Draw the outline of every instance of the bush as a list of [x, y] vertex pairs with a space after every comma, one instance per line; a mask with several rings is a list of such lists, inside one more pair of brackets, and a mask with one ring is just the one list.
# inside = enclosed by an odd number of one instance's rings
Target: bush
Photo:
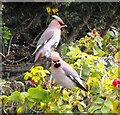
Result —
[[[75, 87], [72, 89], [63, 89], [62, 91], [58, 84], [57, 86], [53, 81], [52, 88], [48, 85], [47, 80], [45, 77], [49, 72], [48, 70], [44, 70], [44, 68], [40, 66], [32, 67], [30, 70], [30, 72], [26, 72], [24, 78], [26, 80], [31, 79], [29, 80], [33, 80], [36, 85], [36, 87], [31, 87], [27, 89], [29, 90], [22, 92], [18, 91], [14, 91], [9, 95], [2, 95], [0, 98], [3, 102], [3, 109], [5, 113], [15, 112], [20, 113], [55, 113], [74, 113], [78, 112], [83, 113], [120, 113], [119, 100], [118, 101], [119, 95], [118, 89], [119, 91], [120, 89], [117, 87], [113, 86], [113, 81], [118, 78], [120, 74], [120, 70], [117, 64], [118, 60], [119, 60], [118, 56], [119, 52], [117, 52], [117, 44], [118, 36], [113, 35], [112, 36], [110, 30], [104, 38], [102, 38], [99, 36], [94, 36], [94, 33], [92, 37], [87, 35], [74, 43], [71, 43], [67, 48], [67, 45], [62, 45], [61, 51], [63, 59], [67, 62], [74, 68], [75, 68], [80, 75], [81, 76], [85, 79], [86, 79], [86, 84], [88, 88], [88, 93], [85, 92], [81, 90], [77, 87]], [[111, 47], [112, 45], [112, 49], [110, 48], [107, 47]], [[9, 112], [8, 110], [9, 107]]]

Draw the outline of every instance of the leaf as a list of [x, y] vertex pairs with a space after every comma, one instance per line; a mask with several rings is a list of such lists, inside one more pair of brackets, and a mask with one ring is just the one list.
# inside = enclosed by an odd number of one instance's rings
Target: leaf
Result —
[[104, 65], [102, 63], [98, 63], [97, 66], [99, 70], [104, 69]]
[[[5, 95], [1, 95], [3, 96], [0, 96], [0, 102], [2, 105], [5, 112], [5, 107], [9, 100], [9, 97]], [[1, 106], [1, 105], [0, 104], [0, 106]]]
[[119, 103], [118, 100], [114, 100], [112, 103], [113, 105], [113, 112], [117, 112], [120, 111], [120, 108], [118, 108], [119, 104], [118, 106]]
[[29, 94], [27, 93], [29, 92], [21, 92], [20, 95], [20, 99], [27, 98]]
[[20, 101], [20, 92], [16, 91], [12, 93], [10, 97], [10, 100], [16, 101]]
[[[93, 71], [91, 76], [97, 78], [97, 82], [98, 80], [98, 79], [102, 78], [101, 77], [98, 72], [94, 71], [94, 73]], [[93, 77], [93, 79], [94, 79], [94, 78]], [[96, 80], [95, 79], [95, 81], [96, 81]]]
[[85, 79], [86, 78], [89, 76], [90, 73], [90, 70], [87, 64], [85, 64], [81, 67], [83, 68], [82, 71], [82, 77], [83, 75]]
[[28, 78], [33, 76], [32, 75], [32, 74], [28, 72], [26, 72], [24, 78], [26, 80], [30, 79]]
[[97, 50], [93, 47], [93, 51], [94, 55], [98, 55], [98, 54]]
[[97, 104], [103, 104], [104, 102], [105, 101], [101, 98], [97, 98], [95, 102]]
[[98, 48], [94, 48], [93, 46], [93, 51], [94, 55], [102, 56], [106, 53], [105, 52]]
[[83, 110], [83, 108], [79, 103], [78, 105], [78, 110], [81, 111]]
[[95, 40], [98, 44], [101, 49], [102, 47], [102, 38], [100, 37], [95, 37]]
[[69, 99], [69, 93], [65, 90], [63, 90], [63, 100], [68, 101]]
[[49, 105], [51, 112], [53, 109], [53, 112], [56, 111], [58, 112], [59, 110], [59, 106], [55, 104], [50, 104], [50, 107]]
[[101, 109], [101, 106], [100, 105], [96, 105], [93, 107], [93, 111], [95, 111]]
[[109, 108], [112, 109], [113, 107], [112, 102], [109, 100], [105, 100], [104, 105]]
[[115, 60], [118, 61], [120, 60], [120, 51], [118, 51], [115, 55]]
[[110, 113], [110, 109], [106, 108], [108, 107], [103, 107], [101, 110], [102, 113]]
[[27, 101], [24, 105], [26, 104], [29, 109], [30, 107], [30, 109], [35, 105], [36, 101], [30, 102], [32, 101]]
[[30, 97], [38, 100], [43, 100], [44, 102], [44, 99], [47, 99], [46, 95], [47, 97], [47, 92], [41, 88], [42, 89], [38, 88], [29, 88], [28, 91]]
[[18, 106], [17, 113], [22, 113], [23, 111], [23, 107], [21, 105], [19, 108]]
[[94, 104], [88, 109], [88, 113], [93, 113], [93, 109], [95, 105]]

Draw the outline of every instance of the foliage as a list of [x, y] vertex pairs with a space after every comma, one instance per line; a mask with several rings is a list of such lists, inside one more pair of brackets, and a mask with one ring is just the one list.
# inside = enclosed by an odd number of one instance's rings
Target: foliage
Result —
[[1, 21], [0, 23], [0, 27], [2, 27], [1, 31], [2, 29], [2, 40], [6, 45], [11, 37], [11, 33], [8, 27], [7, 26], [6, 27], [4, 23], [3, 25]]
[[30, 70], [30, 72], [26, 72], [24, 78], [26, 80], [30, 79], [36, 83], [40, 82], [38, 83], [43, 84], [41, 83], [45, 81], [45, 79], [44, 77], [48, 74], [49, 74], [51, 73], [47, 70], [44, 70], [42, 66], [38, 66], [34, 67], [34, 65]]
[[[43, 70], [45, 69], [41, 66], [31, 67], [30, 72], [26, 72], [24, 78], [26, 80], [30, 79], [34, 81], [36, 85], [37, 83], [36, 87], [32, 87], [25, 91], [19, 92], [21, 91], [14, 91], [9, 95], [2, 95], [0, 98], [3, 102], [3, 106], [4, 112], [8, 113], [8, 108], [11, 104], [12, 105], [9, 112], [13, 112], [15, 111], [18, 113], [30, 113], [28, 112], [35, 113], [51, 113], [55, 112], [60, 113], [73, 113], [78, 112], [83, 113], [81, 112], [94, 113], [120, 113], [119, 100], [118, 102], [119, 95], [118, 88], [113, 86], [112, 84], [113, 80], [119, 77], [120, 73], [120, 71], [117, 64], [116, 63], [118, 60], [117, 44], [118, 36], [111, 34], [112, 32], [108, 31], [107, 35], [103, 38], [99, 36], [92, 36], [92, 37], [87, 35], [74, 43], [69, 44], [68, 48], [67, 45], [62, 45], [61, 52], [63, 57], [68, 56], [64, 60], [69, 63], [72, 67], [76, 69], [79, 74], [85, 79], [86, 79], [86, 84], [88, 88], [89, 92], [87, 93], [81, 90], [77, 87], [76, 87], [72, 89], [63, 89], [62, 91], [58, 84], [52, 83], [52, 87], [50, 87], [49, 83], [45, 78], [45, 76], [50, 73], [49, 72], [48, 70]], [[107, 47], [112, 46], [113, 48], [112, 50], [107, 48]], [[13, 110], [13, 107], [15, 107], [15, 110]]]

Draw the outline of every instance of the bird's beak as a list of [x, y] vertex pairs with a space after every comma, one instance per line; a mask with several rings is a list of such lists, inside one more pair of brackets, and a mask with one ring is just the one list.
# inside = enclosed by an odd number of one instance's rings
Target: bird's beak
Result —
[[67, 25], [62, 25], [61, 28], [63, 27], [67, 27]]

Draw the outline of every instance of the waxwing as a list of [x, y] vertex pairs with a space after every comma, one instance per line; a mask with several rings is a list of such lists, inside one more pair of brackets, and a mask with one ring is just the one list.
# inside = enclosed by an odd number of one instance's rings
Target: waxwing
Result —
[[57, 47], [60, 41], [61, 37], [61, 29], [62, 27], [66, 27], [66, 26], [61, 18], [55, 15], [51, 16], [54, 18], [51, 22], [47, 28], [43, 33], [37, 43], [37, 47], [33, 54], [34, 55], [35, 53], [35, 58], [34, 62], [35, 62], [41, 58], [42, 56], [49, 57], [50, 57], [50, 53]]
[[52, 62], [51, 69], [51, 73], [53, 78], [56, 82], [57, 83], [62, 86], [67, 88], [71, 88], [70, 89], [74, 87], [75, 86], [77, 86], [83, 90], [87, 92], [88, 91], [85, 87], [82, 82], [83, 80], [83, 78], [79, 76], [77, 72], [67, 63], [61, 58], [58, 52], [53, 51], [51, 54], [51, 64]]

